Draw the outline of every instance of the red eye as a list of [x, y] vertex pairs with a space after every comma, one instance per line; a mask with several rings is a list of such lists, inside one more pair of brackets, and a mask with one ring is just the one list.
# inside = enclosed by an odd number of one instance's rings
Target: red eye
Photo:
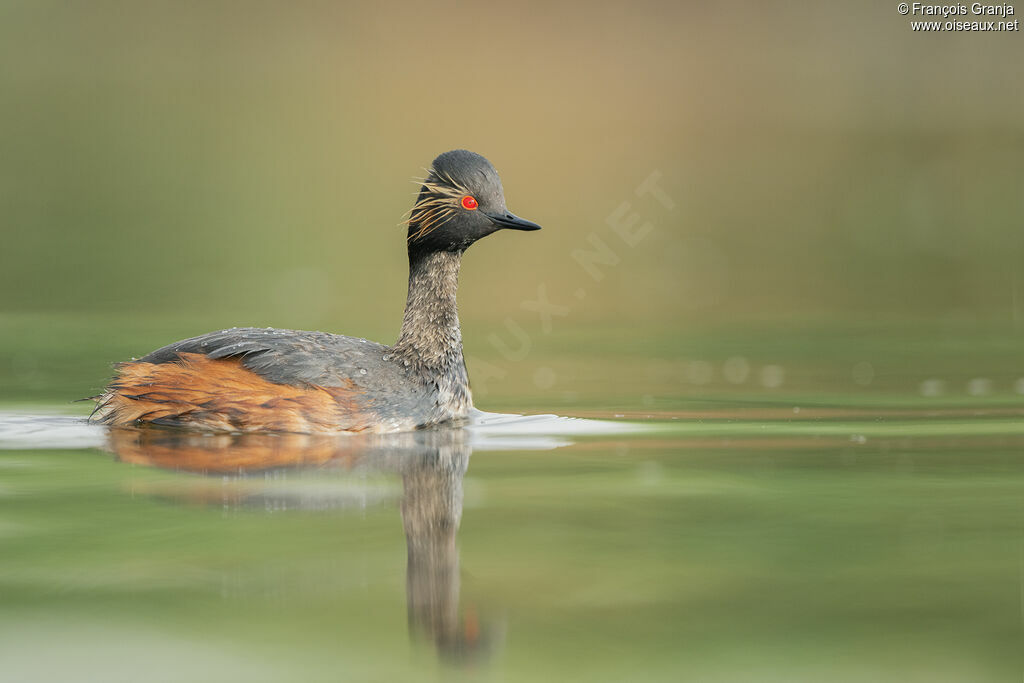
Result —
[[476, 199], [472, 196], [467, 195], [461, 198], [461, 206], [467, 210], [474, 210], [478, 208], [478, 203]]

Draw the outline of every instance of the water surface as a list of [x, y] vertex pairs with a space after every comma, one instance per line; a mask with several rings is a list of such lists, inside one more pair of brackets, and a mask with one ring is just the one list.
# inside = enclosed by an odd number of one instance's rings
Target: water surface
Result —
[[1021, 667], [1024, 494], [1024, 423], [1015, 409], [967, 420], [962, 410], [868, 418], [856, 408], [783, 415], [778, 404], [722, 404], [703, 418], [604, 421], [485, 415], [470, 429], [368, 437], [190, 435], [156, 429], [111, 430], [84, 424], [79, 417], [8, 411], [0, 416], [0, 587], [0, 657], [11, 680], [521, 680], [1017, 680]]

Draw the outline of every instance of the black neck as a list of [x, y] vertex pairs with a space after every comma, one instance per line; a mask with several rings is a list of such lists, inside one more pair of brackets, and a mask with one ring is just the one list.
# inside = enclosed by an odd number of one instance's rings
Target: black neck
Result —
[[463, 365], [462, 342], [456, 303], [459, 270], [462, 252], [409, 250], [410, 269], [408, 295], [400, 336], [395, 348], [412, 353], [425, 365], [436, 368], [449, 367], [453, 364]]

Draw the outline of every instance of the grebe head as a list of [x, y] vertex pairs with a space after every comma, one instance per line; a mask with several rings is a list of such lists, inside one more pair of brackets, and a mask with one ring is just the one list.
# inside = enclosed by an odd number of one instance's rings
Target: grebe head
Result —
[[476, 241], [502, 228], [521, 230], [539, 230], [540, 225], [517, 217], [507, 210], [501, 182], [497, 172], [489, 161], [481, 155], [465, 150], [453, 150], [440, 155], [435, 159], [423, 184], [417, 201], [410, 213], [408, 238], [410, 251], [462, 251]]

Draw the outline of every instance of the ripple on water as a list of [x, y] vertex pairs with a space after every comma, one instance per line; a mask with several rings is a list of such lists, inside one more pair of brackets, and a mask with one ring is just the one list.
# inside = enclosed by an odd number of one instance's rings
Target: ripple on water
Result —
[[[631, 433], [645, 429], [641, 424], [565, 417], [550, 414], [538, 415], [503, 414], [474, 411], [470, 423], [466, 428], [470, 435], [470, 443], [475, 450], [546, 450], [572, 444], [570, 437], [576, 437]], [[79, 449], [103, 448], [107, 443], [107, 427], [90, 423], [84, 417], [42, 413], [2, 412], [0, 416], [0, 450]], [[349, 438], [343, 434], [337, 438]]]

